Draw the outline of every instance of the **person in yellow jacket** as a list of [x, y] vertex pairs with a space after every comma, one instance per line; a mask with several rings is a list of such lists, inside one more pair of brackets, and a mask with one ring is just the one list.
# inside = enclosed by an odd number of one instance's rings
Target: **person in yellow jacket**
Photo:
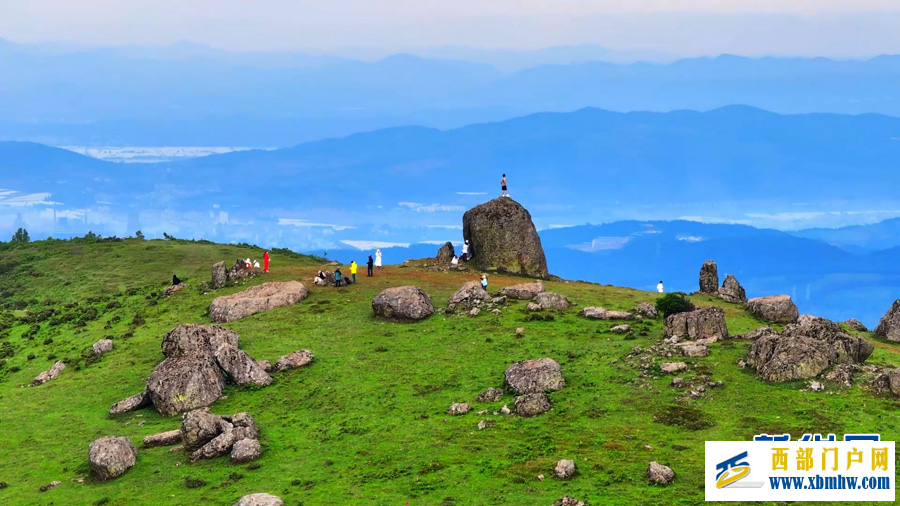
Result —
[[352, 261], [350, 266], [351, 278], [352, 276], [352, 281], [355, 285], [356, 281], [356, 275], [358, 266], [357, 265], [355, 261]]

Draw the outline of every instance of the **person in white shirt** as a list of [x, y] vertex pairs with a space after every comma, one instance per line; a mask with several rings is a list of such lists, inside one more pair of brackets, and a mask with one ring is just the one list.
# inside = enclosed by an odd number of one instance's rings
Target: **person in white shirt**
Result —
[[462, 250], [462, 254], [461, 255], [460, 260], [464, 262], [468, 260], [469, 256], [469, 241], [465, 240]]
[[456, 267], [457, 266], [459, 261], [458, 257], [454, 255], [451, 261], [451, 265], [452, 267]]
[[375, 267], [380, 268], [382, 267], [382, 254], [380, 250], [381, 249], [377, 249], [375, 255]]
[[663, 293], [664, 291], [663, 281], [660, 281], [658, 285], [657, 284], [657, 289], [659, 293]]
[[259, 269], [260, 267], [259, 261], [257, 260], [255, 260], [253, 264], [254, 268], [255, 268]]

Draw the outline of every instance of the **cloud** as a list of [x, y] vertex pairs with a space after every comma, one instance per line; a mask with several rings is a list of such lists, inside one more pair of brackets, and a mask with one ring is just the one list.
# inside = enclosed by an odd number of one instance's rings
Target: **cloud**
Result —
[[458, 230], [462, 230], [463, 227], [460, 225], [426, 225], [426, 228], [443, 229]]
[[410, 243], [389, 242], [379, 241], [353, 240], [343, 240], [342, 243], [360, 250], [366, 250], [396, 247], [409, 247]]
[[448, 242], [452, 242], [453, 241], [441, 240], [425, 240], [423, 241], [419, 241], [418, 244], [440, 245], [442, 246]]
[[398, 203], [399, 206], [408, 208], [416, 211], [417, 212], [453, 212], [464, 211], [466, 208], [462, 206], [454, 205], [435, 204], [427, 205], [419, 203], [403, 201]]
[[314, 227], [329, 228], [336, 231], [340, 231], [354, 229], [355, 227], [351, 226], [332, 224], [312, 222], [302, 219], [279, 218], [278, 225], [283, 226], [310, 227]]
[[679, 241], [690, 242], [694, 243], [703, 241], [703, 238], [699, 236], [682, 236], [680, 235], [675, 238]]
[[17, 191], [5, 190], [0, 190], [0, 206], [22, 207], [26, 206], [45, 205], [51, 206], [54, 205], [61, 205], [61, 203], [48, 200], [52, 194], [48, 193], [21, 194]]
[[569, 248], [585, 252], [594, 252], [604, 250], [616, 250], [621, 249], [634, 237], [630, 236], [607, 236], [594, 238], [591, 242], [566, 246]]

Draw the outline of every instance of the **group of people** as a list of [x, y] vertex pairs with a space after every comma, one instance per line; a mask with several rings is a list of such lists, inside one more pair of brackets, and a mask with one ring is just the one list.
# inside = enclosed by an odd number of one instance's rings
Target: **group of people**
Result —
[[[257, 269], [261, 268], [260, 264], [258, 260], [251, 260], [248, 256], [248, 258], [244, 260], [247, 268], [257, 268]], [[262, 267], [265, 273], [269, 271], [269, 256], [268, 251], [265, 251], [263, 257], [263, 265]]]
[[470, 260], [473, 256], [473, 251], [470, 245], [468, 240], [465, 240], [462, 250], [461, 256], [454, 255], [451, 260], [451, 266], [454, 267], [460, 263], [464, 263]]
[[[342, 286], [356, 283], [356, 276], [358, 269], [358, 265], [355, 260], [350, 262], [350, 278], [345, 275], [338, 266], [333, 273], [334, 279], [334, 286]], [[367, 268], [367, 277], [374, 277], [374, 267], [382, 268], [382, 252], [377, 248], [374, 259], [372, 255], [368, 255]], [[324, 286], [329, 284], [328, 276], [323, 270], [319, 270], [313, 282], [317, 285]]]

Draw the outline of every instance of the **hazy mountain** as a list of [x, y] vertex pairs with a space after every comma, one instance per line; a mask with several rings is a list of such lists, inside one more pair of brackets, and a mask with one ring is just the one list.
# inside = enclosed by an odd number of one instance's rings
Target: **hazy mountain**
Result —
[[549, 48], [537, 61], [558, 61], [510, 72], [482, 62], [494, 62], [497, 58], [469, 57], [465, 51], [437, 51], [448, 59], [432, 59], [409, 55], [396, 55], [372, 62], [292, 53], [232, 53], [190, 43], [156, 48], [129, 47], [67, 50], [4, 43], [0, 53], [0, 139], [39, 141], [52, 144], [281, 146], [379, 128], [412, 124], [448, 129], [476, 122], [493, 121], [540, 111], [571, 111], [587, 106], [621, 111], [642, 110], [712, 109], [733, 104], [745, 104], [782, 113], [830, 112], [900, 114], [896, 85], [900, 76], [900, 56], [883, 56], [864, 61], [838, 61], [826, 59], [721, 57], [684, 59], [667, 64], [583, 62], [591, 48]]
[[797, 236], [820, 240], [829, 244], [853, 251], [868, 251], [890, 249], [900, 246], [900, 219], [895, 218], [886, 220], [873, 224], [834, 228], [821, 228], [802, 230], [795, 233]]

